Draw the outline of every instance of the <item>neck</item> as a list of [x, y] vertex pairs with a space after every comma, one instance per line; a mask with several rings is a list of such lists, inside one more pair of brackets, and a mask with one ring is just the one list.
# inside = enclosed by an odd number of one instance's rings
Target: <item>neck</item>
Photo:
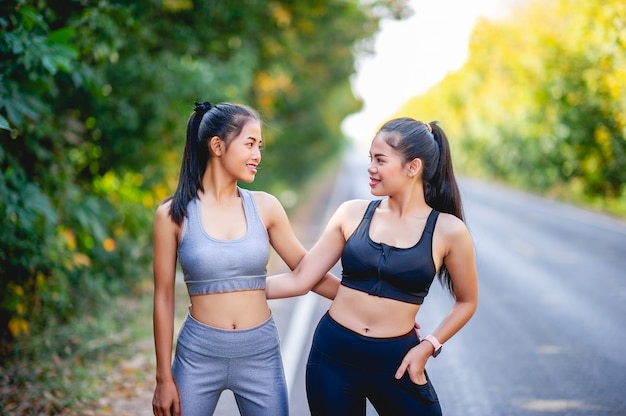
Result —
[[426, 215], [430, 212], [431, 208], [426, 204], [423, 187], [421, 183], [420, 183], [394, 195], [389, 195], [387, 202], [389, 210], [395, 213], [400, 218], [408, 216], [415, 216], [420, 217]]
[[238, 197], [237, 185], [237, 181], [231, 177], [225, 174], [225, 172], [219, 167], [214, 166], [215, 164], [209, 163], [206, 170], [202, 181], [204, 189], [204, 195], [209, 197], [219, 203], [220, 201], [230, 199], [234, 197]]

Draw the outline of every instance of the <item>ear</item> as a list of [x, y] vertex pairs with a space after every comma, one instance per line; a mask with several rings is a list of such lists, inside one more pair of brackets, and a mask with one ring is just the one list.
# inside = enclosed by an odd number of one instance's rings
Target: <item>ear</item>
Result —
[[225, 149], [224, 143], [222, 139], [217, 136], [213, 136], [210, 140], [209, 143], [209, 147], [213, 154], [217, 156], [222, 156], [223, 153]]
[[413, 177], [421, 174], [423, 166], [421, 159], [417, 158], [416, 158], [407, 164], [408, 173], [409, 177]]

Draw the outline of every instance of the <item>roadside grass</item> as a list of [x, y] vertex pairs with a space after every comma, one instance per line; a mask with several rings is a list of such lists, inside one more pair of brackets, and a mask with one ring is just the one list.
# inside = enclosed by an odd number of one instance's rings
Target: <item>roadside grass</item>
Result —
[[93, 415], [94, 404], [119, 381], [114, 379], [120, 376], [113, 371], [118, 363], [132, 358], [136, 353], [137, 340], [150, 338], [152, 333], [151, 314], [151, 281], [146, 281], [131, 295], [110, 300], [110, 305], [96, 315], [87, 315], [68, 324], [54, 325], [44, 328], [25, 342], [18, 344], [14, 359], [9, 359], [0, 366], [0, 400], [2, 404], [0, 411], [1, 416], [34, 415]]

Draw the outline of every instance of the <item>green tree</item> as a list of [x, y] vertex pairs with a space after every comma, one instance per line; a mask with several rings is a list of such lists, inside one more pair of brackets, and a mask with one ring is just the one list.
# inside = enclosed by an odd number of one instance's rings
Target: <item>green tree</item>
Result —
[[[133, 291], [139, 281], [149, 276], [151, 219], [157, 203], [174, 189], [184, 142], [185, 123], [195, 100], [238, 101], [257, 107], [266, 121], [264, 169], [254, 185], [273, 191], [302, 184], [343, 142], [338, 121], [361, 105], [351, 94], [347, 78], [354, 72], [354, 50], [366, 51], [383, 17], [403, 18], [407, 12], [405, 0], [311, 2], [267, 1], [103, 0], [96, 2], [71, 1], [8, 0], [0, 3], [0, 223], [0, 338], [26, 341], [42, 327], [70, 321], [76, 316], [95, 316], [110, 297]], [[16, 345], [11, 341], [2, 344], [4, 354]]]
[[626, 214], [626, 98], [626, 4], [616, 0], [599, 3], [595, 1], [550, 0], [532, 2], [518, 6], [509, 19], [483, 20], [475, 28], [470, 41], [468, 60], [461, 69], [450, 75], [424, 95], [411, 100], [398, 110], [400, 114], [439, 118], [459, 145], [454, 147], [457, 161], [465, 172], [489, 177], [539, 192], [547, 193], [587, 204], [616, 213]]

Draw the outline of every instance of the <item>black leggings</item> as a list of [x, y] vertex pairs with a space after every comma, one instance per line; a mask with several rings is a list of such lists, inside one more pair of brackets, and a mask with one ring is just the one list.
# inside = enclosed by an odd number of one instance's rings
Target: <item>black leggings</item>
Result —
[[417, 385], [412, 382], [406, 372], [400, 380], [394, 378], [395, 373], [407, 351], [420, 342], [414, 330], [402, 336], [390, 338], [373, 338], [363, 336], [339, 324], [326, 313], [319, 322], [315, 332], [306, 370], [306, 386], [308, 402], [312, 416], [353, 416], [366, 414], [366, 397], [370, 401], [380, 416], [424, 415], [433, 416], [440, 416], [442, 411], [435, 391], [429, 379], [425, 385]]

